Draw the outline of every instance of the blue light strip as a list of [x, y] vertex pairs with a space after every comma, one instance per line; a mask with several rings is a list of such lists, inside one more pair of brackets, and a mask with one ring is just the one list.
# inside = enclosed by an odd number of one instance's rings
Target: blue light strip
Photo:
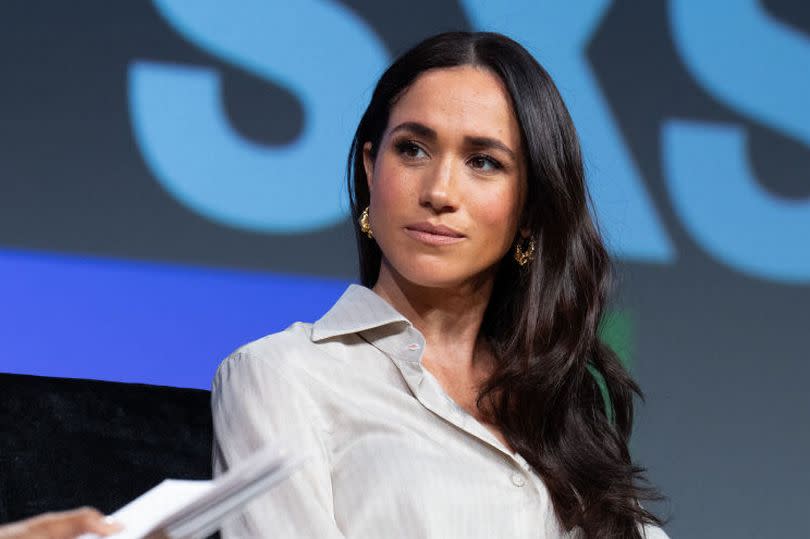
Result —
[[349, 282], [332, 279], [94, 258], [46, 253], [0, 250], [0, 372], [93, 379], [208, 389], [219, 361], [238, 346], [267, 334], [281, 330], [294, 321], [315, 321], [334, 303]]

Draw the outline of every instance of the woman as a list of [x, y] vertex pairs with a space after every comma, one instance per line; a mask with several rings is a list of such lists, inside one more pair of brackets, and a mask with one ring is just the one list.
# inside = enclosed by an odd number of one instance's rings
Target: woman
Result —
[[[643, 537], [665, 537], [656, 518], [638, 503], [653, 493], [638, 485], [641, 470], [632, 464], [628, 450], [636, 385], [596, 334], [609, 289], [609, 259], [590, 214], [579, 144], [569, 115], [549, 75], [517, 42], [492, 33], [447, 33], [428, 39], [399, 58], [382, 76], [358, 128], [349, 157], [348, 177], [359, 248], [362, 287], [353, 284], [327, 314], [313, 324], [298, 324], [239, 349], [221, 365], [213, 384], [216, 474], [268, 442], [280, 442], [295, 451], [313, 455], [303, 470], [260, 500], [224, 529], [225, 536], [332, 537]], [[605, 381], [604, 396], [596, 376]]]

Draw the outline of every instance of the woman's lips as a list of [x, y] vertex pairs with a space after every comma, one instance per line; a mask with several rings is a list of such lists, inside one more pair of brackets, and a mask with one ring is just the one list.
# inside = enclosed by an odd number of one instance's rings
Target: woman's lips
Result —
[[433, 225], [429, 223], [417, 223], [419, 224], [409, 225], [404, 228], [405, 232], [411, 237], [416, 240], [429, 245], [443, 245], [454, 244], [464, 240], [465, 236], [454, 230], [441, 225]]

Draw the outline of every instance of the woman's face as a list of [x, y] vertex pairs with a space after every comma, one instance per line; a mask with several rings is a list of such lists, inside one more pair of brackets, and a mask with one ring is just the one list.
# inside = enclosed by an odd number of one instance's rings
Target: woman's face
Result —
[[493, 275], [498, 262], [514, 243], [525, 196], [525, 162], [519, 127], [508, 93], [499, 78], [487, 70], [470, 66], [429, 70], [419, 76], [393, 107], [375, 159], [371, 158], [371, 143], [364, 145], [364, 165], [371, 195], [370, 220], [375, 239], [390, 267], [413, 284], [429, 287], [454, 287], [481, 276]]

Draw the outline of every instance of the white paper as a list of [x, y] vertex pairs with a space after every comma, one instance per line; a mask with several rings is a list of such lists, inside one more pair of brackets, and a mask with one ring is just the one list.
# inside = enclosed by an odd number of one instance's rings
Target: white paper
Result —
[[[167, 479], [161, 483], [114, 513], [111, 516], [126, 528], [120, 532], [106, 538], [111, 539], [139, 539], [152, 530], [165, 519], [182, 507], [192, 503], [198, 499], [212, 488], [212, 481], [175, 480]], [[101, 536], [93, 534], [84, 534], [78, 539], [95, 539]]]
[[[219, 523], [229, 514], [240, 509], [247, 502], [281, 482], [303, 463], [308, 457], [288, 458], [278, 447], [266, 446], [215, 480], [166, 480], [111, 515], [125, 527], [122, 532], [108, 537], [112, 539], [140, 539], [157, 529], [164, 530], [170, 537], [206, 537], [218, 528]], [[96, 534], [84, 534], [77, 539], [99, 539]]]

